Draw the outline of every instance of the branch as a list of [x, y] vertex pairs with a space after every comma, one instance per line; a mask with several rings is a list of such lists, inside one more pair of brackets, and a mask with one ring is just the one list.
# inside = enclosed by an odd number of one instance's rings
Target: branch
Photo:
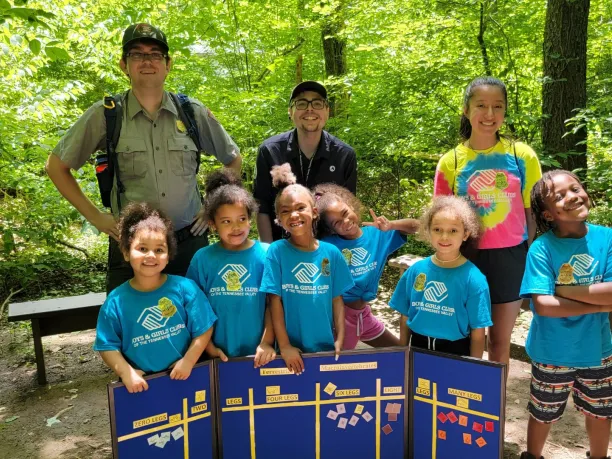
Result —
[[6, 306], [9, 302], [13, 296], [17, 294], [23, 290], [23, 288], [18, 289], [20, 290], [16, 290], [16, 291], [11, 289], [11, 291], [8, 296], [5, 300], [0, 307], [0, 318], [3, 316], [4, 310]]
[[80, 252], [84, 254], [86, 258], [87, 258], [91, 257], [87, 250], [77, 246], [75, 246], [69, 243], [59, 239], [54, 239], [54, 242]]
[[[299, 36], [298, 41], [295, 45], [290, 48], [287, 49], [278, 55], [275, 59], [275, 61], [280, 57], [284, 57], [290, 54], [300, 48], [305, 41], [304, 37], [300, 37]], [[270, 72], [269, 68], [266, 67], [264, 70], [256, 80], [257, 83], [261, 82]]]
[[505, 32], [502, 26], [491, 16], [489, 18], [492, 22], [496, 24], [499, 29], [505, 40], [509, 58], [509, 64], [513, 71], [515, 78], [515, 112], [518, 113], [520, 108], [519, 103], [519, 79], [515, 63], [512, 57], [512, 51], [510, 45], [510, 41], [508, 36]]

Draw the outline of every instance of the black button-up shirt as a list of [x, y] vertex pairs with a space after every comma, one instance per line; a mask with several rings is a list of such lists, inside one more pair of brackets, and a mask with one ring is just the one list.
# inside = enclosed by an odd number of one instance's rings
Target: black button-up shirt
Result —
[[[323, 130], [320, 143], [312, 159], [311, 172], [307, 173], [310, 160], [301, 153], [298, 144], [296, 128], [287, 132], [266, 139], [259, 148], [256, 164], [256, 174], [254, 182], [254, 197], [258, 200], [260, 207], [260, 212], [271, 216], [273, 237], [275, 241], [282, 237], [282, 229], [274, 223], [275, 216], [274, 202], [279, 189], [273, 187], [270, 172], [273, 166], [289, 163], [293, 172], [296, 176], [298, 183], [312, 189], [315, 185], [323, 183], [334, 183], [349, 189], [352, 193], [356, 193], [357, 176], [356, 171], [356, 156], [353, 148], [327, 132]], [[300, 154], [302, 154], [302, 160], [303, 170], [300, 166]]]

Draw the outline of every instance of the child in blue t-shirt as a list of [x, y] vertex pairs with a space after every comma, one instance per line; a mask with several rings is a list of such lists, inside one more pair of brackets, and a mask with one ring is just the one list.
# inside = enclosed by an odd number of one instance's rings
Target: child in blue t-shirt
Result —
[[254, 356], [255, 368], [264, 365], [275, 358], [274, 337], [270, 311], [266, 309], [266, 294], [259, 291], [268, 245], [248, 238], [252, 216], [257, 210], [257, 205], [253, 197], [242, 186], [241, 180], [227, 168], [213, 173], [206, 181], [205, 217], [212, 229], [217, 231], [220, 241], [214, 244], [200, 249], [194, 256], [187, 272], [187, 277], [194, 280], [206, 294], [214, 311], [218, 318], [212, 338], [206, 349], [207, 354], [225, 361], [230, 357]]
[[482, 358], [485, 341], [485, 328], [492, 325], [490, 297], [486, 279], [476, 266], [465, 258], [461, 251], [476, 244], [480, 232], [479, 217], [467, 201], [453, 196], [437, 197], [421, 219], [421, 233], [431, 244], [435, 251], [433, 256], [417, 262], [402, 276], [390, 301], [390, 306], [402, 314], [400, 325], [400, 340], [402, 345], [409, 345], [452, 354]]
[[121, 379], [130, 393], [148, 390], [148, 385], [142, 374], [162, 371], [172, 367], [170, 378], [181, 380], [187, 379], [210, 339], [216, 317], [204, 295], [194, 282], [179, 276], [167, 275], [162, 272], [176, 251], [176, 243], [171, 221], [159, 211], [145, 203], [132, 203], [124, 208], [119, 221], [120, 249], [134, 271], [134, 277], [118, 287], [109, 294], [99, 313], [94, 350], [99, 351], [103, 360]]
[[297, 183], [288, 163], [272, 168], [273, 185], [281, 190], [275, 201], [277, 223], [289, 234], [289, 238], [272, 243], [268, 251], [262, 284], [260, 290], [269, 294], [275, 334], [281, 354], [289, 370], [299, 375], [305, 368], [300, 356], [301, 352], [315, 352], [335, 350], [337, 359], [344, 340], [344, 306], [341, 295], [354, 285], [351, 275], [340, 251], [333, 245], [316, 240], [314, 228], [318, 219], [318, 215], [311, 192]]
[[408, 219], [390, 221], [383, 216], [378, 217], [369, 209], [374, 221], [362, 223], [360, 218], [362, 203], [349, 190], [334, 184], [327, 183], [316, 186], [313, 190], [317, 208], [321, 220], [318, 229], [319, 239], [332, 244], [341, 250], [355, 283], [354, 287], [343, 294], [345, 309], [345, 337], [342, 349], [354, 349], [360, 340], [374, 347], [396, 346], [400, 344], [399, 339], [388, 330], [383, 323], [372, 314], [369, 302], [376, 298], [379, 284], [387, 257], [406, 243], [406, 234], [415, 232], [418, 228], [418, 220]]
[[531, 395], [528, 407], [531, 416], [528, 423], [527, 442], [528, 451], [521, 455], [522, 459], [540, 458], [552, 423], [561, 418], [571, 392], [575, 407], [585, 415], [585, 422], [590, 444], [590, 458], [603, 458], [607, 456], [612, 415], [612, 340], [608, 313], [612, 310], [612, 229], [586, 223], [591, 203], [590, 198], [577, 176], [569, 171], [555, 170], [545, 173], [532, 189], [531, 206], [539, 230], [543, 233], [530, 247], [520, 293], [522, 297], [531, 299], [533, 317], [526, 344], [526, 350], [532, 361]]

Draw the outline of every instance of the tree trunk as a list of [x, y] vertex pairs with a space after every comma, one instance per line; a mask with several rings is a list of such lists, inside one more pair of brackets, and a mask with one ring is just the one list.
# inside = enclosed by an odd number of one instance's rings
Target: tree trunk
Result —
[[[297, 34], [297, 40], [302, 43], [305, 40], [304, 35], [304, 24], [303, 20], [304, 10], [304, 0], [297, 0], [297, 13], [296, 17], [298, 21]], [[297, 57], [296, 61], [295, 84], [297, 85], [303, 81], [303, 55], [301, 52]]]
[[[347, 68], [345, 51], [346, 47], [346, 40], [340, 37], [338, 32], [341, 32], [343, 22], [341, 18], [342, 10], [342, 2], [340, 2], [334, 14], [324, 23], [321, 33], [324, 54], [326, 77], [340, 77], [346, 74]], [[343, 85], [338, 85], [334, 88], [333, 86], [329, 97], [330, 109], [330, 117], [338, 116], [342, 114], [348, 101], [348, 96]]]
[[586, 61], [588, 20], [590, 0], [548, 0], [543, 47], [544, 69], [544, 79], [542, 88], [543, 104], [542, 142], [544, 153], [555, 156], [563, 168], [569, 170], [582, 169], [581, 175], [585, 175], [587, 166], [586, 147], [587, 130], [581, 127], [575, 134], [570, 133], [564, 137], [568, 129], [565, 121], [576, 115], [576, 110], [586, 107]]
[[480, 11], [479, 34], [477, 35], [477, 39], [480, 47], [483, 60], [483, 65], [485, 70], [485, 74], [488, 76], [492, 75], [485, 39], [484, 41], [484, 36], [487, 26], [485, 15], [485, 7], [484, 3], [480, 3]]
[[303, 55], [299, 54], [296, 60], [296, 66], [295, 83], [296, 85], [302, 82], [303, 80]]

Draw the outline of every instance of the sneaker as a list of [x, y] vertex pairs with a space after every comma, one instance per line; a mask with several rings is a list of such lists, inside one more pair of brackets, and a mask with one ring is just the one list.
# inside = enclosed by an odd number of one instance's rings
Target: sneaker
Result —
[[[537, 457], [532, 454], [531, 454], [527, 452], [522, 452], [520, 458], [521, 459], [538, 459]], [[543, 455], [542, 457], [541, 455], [540, 459], [544, 459]]]
[[[587, 452], [586, 455], [586, 457], [591, 459], [595, 459], [597, 458], [591, 457], [590, 452]], [[610, 456], [606, 456], [608, 457], [603, 457], [600, 459], [611, 459]]]

